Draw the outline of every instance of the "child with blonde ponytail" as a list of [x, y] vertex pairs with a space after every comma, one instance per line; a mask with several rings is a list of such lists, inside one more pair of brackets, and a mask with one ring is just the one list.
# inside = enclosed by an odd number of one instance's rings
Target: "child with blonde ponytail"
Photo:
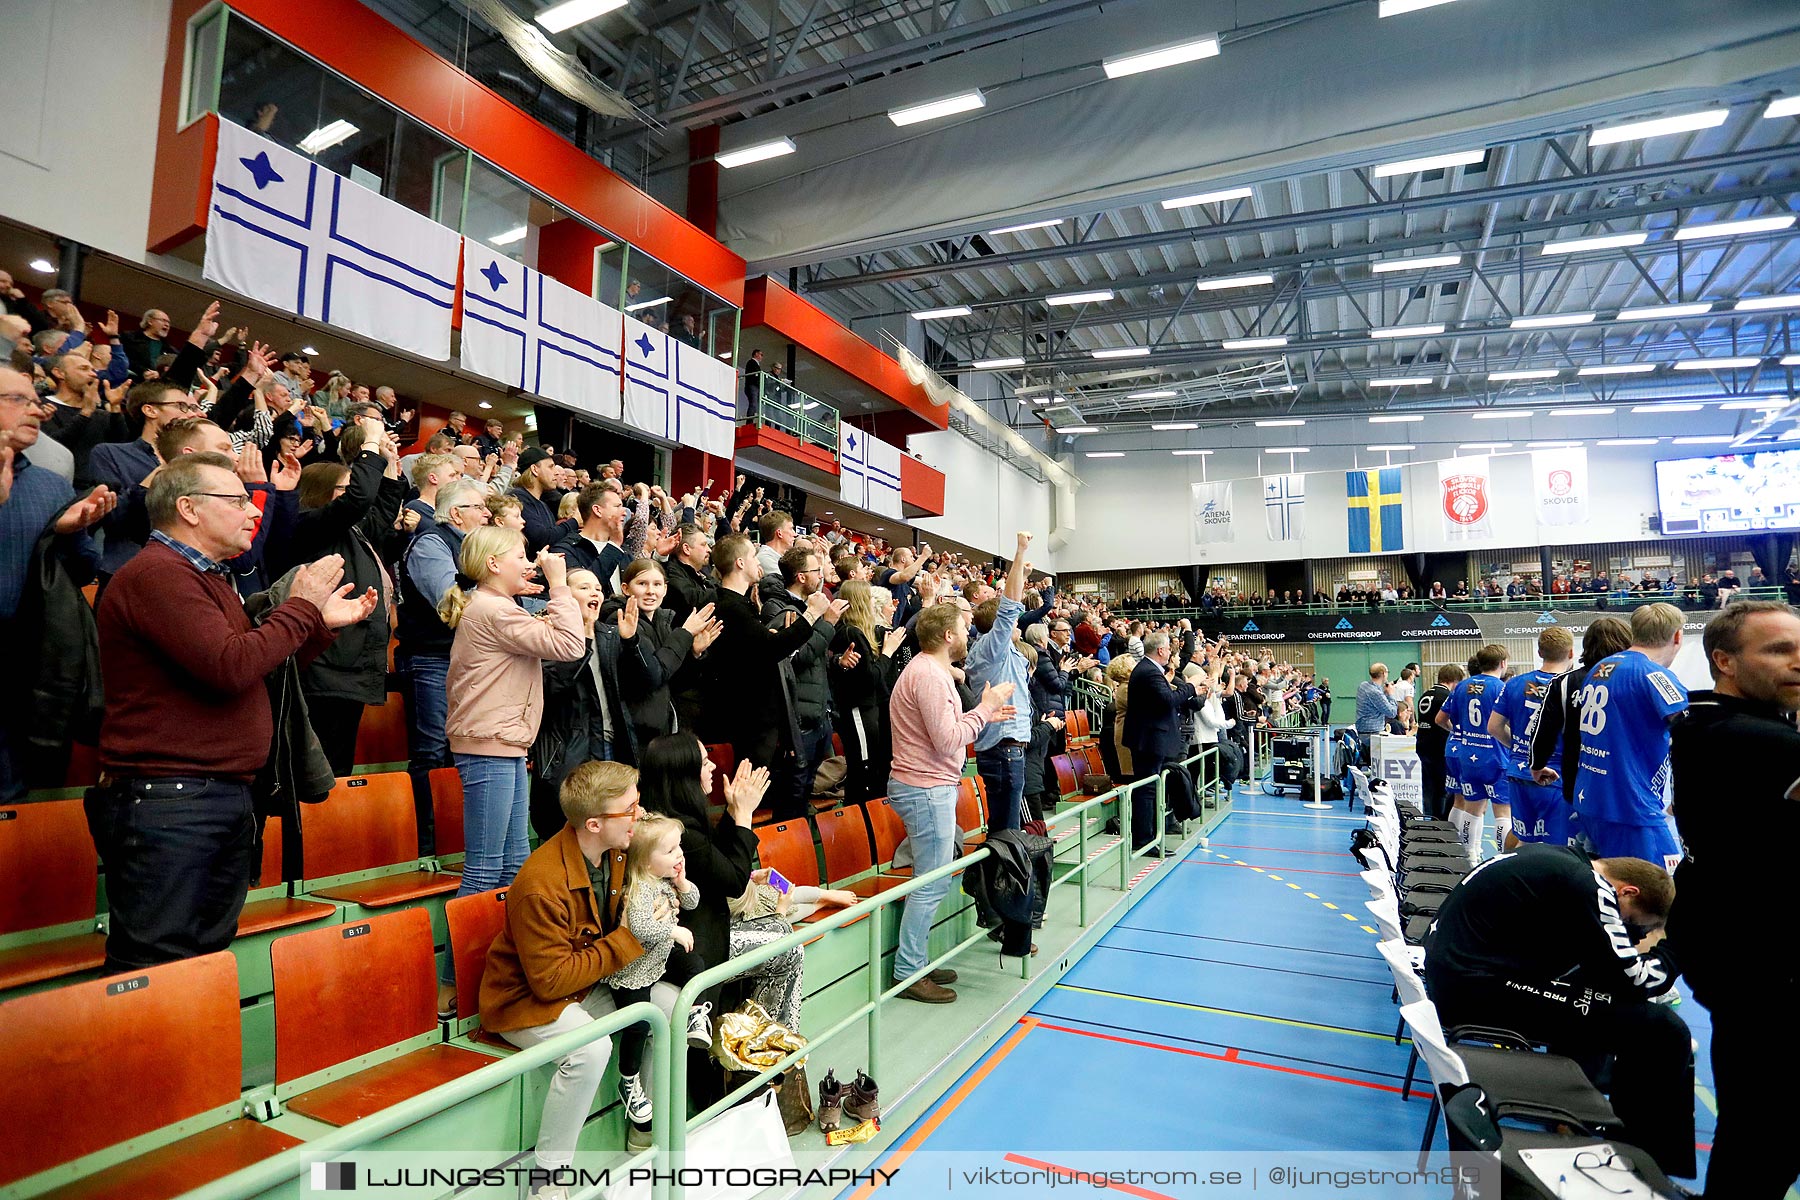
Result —
[[[466, 854], [458, 896], [507, 886], [527, 857], [529, 805], [526, 764], [543, 712], [542, 662], [578, 660], [587, 650], [582, 615], [567, 582], [564, 559], [545, 550], [531, 561], [519, 531], [486, 525], [469, 531], [459, 553], [460, 586], [445, 593], [438, 615], [455, 631], [448, 669], [446, 735], [463, 787]], [[453, 979], [447, 962], [439, 986], [439, 1012], [454, 1011]], [[517, 603], [519, 597], [544, 593], [549, 603], [542, 617], [531, 615]]]

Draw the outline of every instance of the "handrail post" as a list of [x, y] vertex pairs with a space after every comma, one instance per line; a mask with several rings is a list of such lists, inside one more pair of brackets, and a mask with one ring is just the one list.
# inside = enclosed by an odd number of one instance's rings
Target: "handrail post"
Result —
[[1076, 817], [1077, 824], [1078, 848], [1077, 859], [1078, 865], [1077, 872], [1079, 917], [1080, 925], [1085, 928], [1088, 924], [1088, 837], [1088, 823], [1086, 811], [1082, 811]]
[[1119, 800], [1120, 805], [1119, 818], [1121, 837], [1119, 856], [1119, 877], [1118, 888], [1122, 893], [1126, 890], [1132, 859], [1132, 821], [1136, 789], [1141, 785], [1141, 781], [1135, 781], [1121, 790]]
[[[872, 1078], [880, 1079], [880, 1062], [881, 1001], [883, 992], [882, 954], [884, 946], [882, 917], [886, 906], [874, 908], [869, 915], [869, 965], [868, 996], [870, 1007], [867, 1030], [867, 1072]], [[929, 943], [926, 953], [929, 961]]]

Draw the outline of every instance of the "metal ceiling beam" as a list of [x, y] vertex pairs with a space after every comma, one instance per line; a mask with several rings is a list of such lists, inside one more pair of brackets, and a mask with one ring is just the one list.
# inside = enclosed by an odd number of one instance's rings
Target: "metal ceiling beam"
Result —
[[[936, 263], [819, 279], [810, 290], [831, 291], [890, 281], [959, 275], [974, 271], [1081, 255], [1115, 253], [1222, 235], [1244, 238], [1330, 224], [1349, 223], [1483, 204], [1502, 204], [1587, 189], [1609, 189], [1654, 182], [1676, 176], [1744, 170], [1793, 160], [1797, 151], [1790, 145], [1779, 145], [1695, 159], [1642, 165], [1581, 176], [1564, 176], [1401, 200], [1391, 200], [1254, 219], [1198, 230], [1185, 227], [1093, 241], [1076, 246], [1057, 244], [948, 263]], [[1587, 221], [1607, 220], [1607, 210], [1590, 210]], [[1617, 210], [1610, 219], [1622, 219], [1639, 208]], [[1709, 201], [1696, 197], [1682, 207], [1693, 207]]]

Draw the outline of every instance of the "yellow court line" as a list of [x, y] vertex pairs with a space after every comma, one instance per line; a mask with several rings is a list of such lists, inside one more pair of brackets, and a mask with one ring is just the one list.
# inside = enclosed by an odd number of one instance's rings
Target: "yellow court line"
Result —
[[1309, 892], [1302, 893], [1308, 898], [1316, 900], [1320, 898], [1317, 894]]
[[1300, 890], [1300, 885], [1290, 882], [1285, 885], [1288, 887], [1295, 890]]
[[1718, 1112], [1715, 1098], [1708, 1088], [1696, 1081], [1695, 1092], [1707, 1109], [1716, 1117]]
[[1343, 918], [1350, 921], [1354, 922], [1358, 919], [1353, 915], [1349, 913], [1339, 913]]
[[[1260, 1022], [1331, 1032], [1391, 1042], [1391, 1035], [1227, 1009], [1090, 988], [1058, 982], [1053, 988], [1156, 1005], [1242, 1018]], [[1402, 1044], [1411, 1041], [1408, 1037]]]
[[1371, 934], [1376, 934], [1377, 930], [1367, 925], [1363, 925], [1359, 927], [1364, 931]]
[[1282, 877], [1271, 874], [1268, 876], [1271, 880], [1282, 881]]
[[1323, 906], [1336, 912], [1338, 906], [1330, 902], [1322, 902]]

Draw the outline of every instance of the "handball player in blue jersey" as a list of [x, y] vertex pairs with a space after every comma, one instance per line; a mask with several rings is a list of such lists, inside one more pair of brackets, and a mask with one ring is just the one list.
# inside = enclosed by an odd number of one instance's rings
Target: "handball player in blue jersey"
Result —
[[1634, 857], [1661, 864], [1672, 872], [1683, 856], [1669, 819], [1670, 745], [1669, 719], [1688, 708], [1687, 689], [1669, 669], [1681, 642], [1683, 619], [1680, 610], [1664, 602], [1639, 607], [1631, 613], [1632, 647], [1597, 664], [1589, 673], [1580, 693], [1580, 748], [1574, 783], [1574, 805], [1579, 824], [1576, 843], [1598, 857]]
[[[1511, 794], [1511, 828], [1504, 833], [1504, 848], [1510, 850], [1522, 842], [1540, 842], [1563, 846], [1569, 842], [1569, 807], [1558, 786], [1534, 783], [1530, 767], [1530, 727], [1534, 716], [1550, 694], [1556, 677], [1570, 669], [1573, 653], [1573, 638], [1564, 628], [1552, 626], [1540, 632], [1536, 649], [1543, 666], [1509, 680], [1502, 696], [1489, 719], [1489, 731], [1505, 751], [1506, 777], [1503, 785]], [[1554, 754], [1547, 766], [1560, 771], [1561, 752]]]
[[1472, 864], [1481, 858], [1482, 812], [1492, 804], [1497, 833], [1510, 825], [1510, 795], [1504, 792], [1507, 752], [1489, 732], [1488, 721], [1506, 688], [1500, 676], [1509, 661], [1506, 649], [1496, 643], [1483, 646], [1469, 662], [1470, 676], [1457, 684], [1433, 720], [1450, 733], [1447, 760], [1460, 785], [1461, 797], [1454, 802], [1449, 815]]

